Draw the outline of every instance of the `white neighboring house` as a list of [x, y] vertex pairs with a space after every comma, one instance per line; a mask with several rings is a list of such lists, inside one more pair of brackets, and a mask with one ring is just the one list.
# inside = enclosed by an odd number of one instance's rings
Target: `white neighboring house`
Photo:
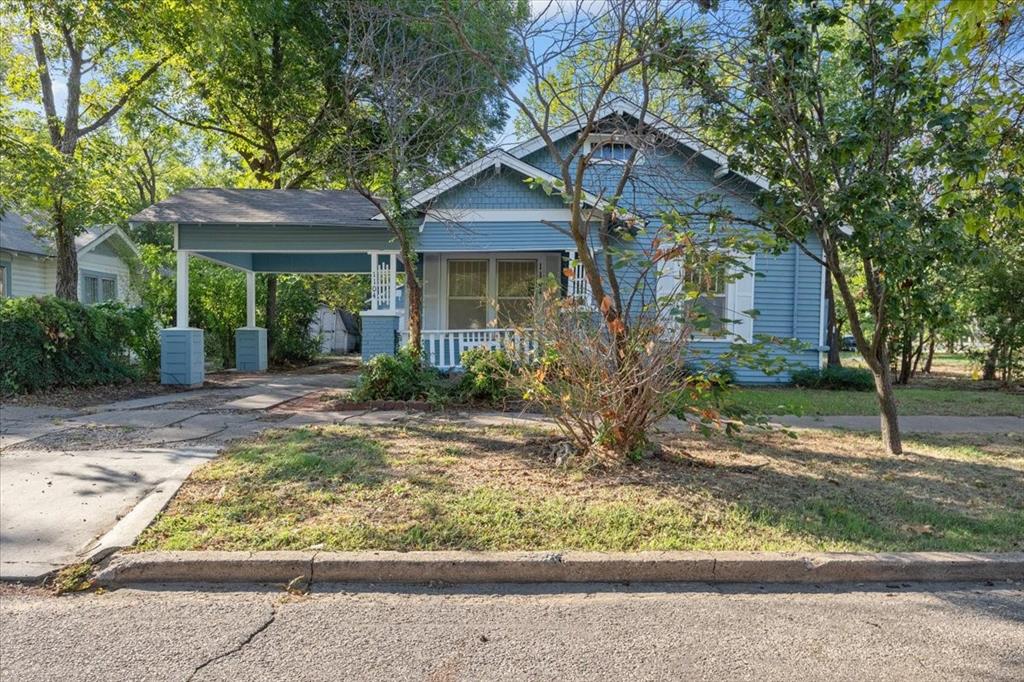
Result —
[[[137, 296], [130, 286], [130, 259], [138, 257], [137, 247], [118, 226], [101, 226], [88, 229], [75, 238], [79, 272], [79, 301], [89, 304], [115, 299], [129, 303], [137, 303]], [[10, 297], [51, 295], [55, 294], [57, 265], [54, 248], [49, 240], [33, 234], [28, 222], [20, 215], [9, 211], [0, 217], [0, 297]]]

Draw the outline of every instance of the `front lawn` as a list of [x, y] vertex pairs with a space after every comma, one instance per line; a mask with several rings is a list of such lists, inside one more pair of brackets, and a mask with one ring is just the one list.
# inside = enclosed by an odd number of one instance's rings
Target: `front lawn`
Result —
[[[878, 415], [878, 404], [874, 391], [868, 392], [808, 389], [794, 387], [764, 388], [739, 387], [728, 397], [728, 401], [757, 414], [778, 415]], [[1024, 416], [1024, 393], [1013, 393], [1002, 390], [979, 390], [944, 388], [909, 387], [896, 387], [899, 413], [903, 415]]]
[[908, 441], [903, 458], [883, 455], [877, 436], [810, 431], [793, 440], [780, 433], [748, 435], [741, 441], [680, 436], [666, 441], [660, 458], [608, 471], [586, 472], [554, 466], [550, 433], [500, 427], [472, 429], [427, 421], [386, 427], [328, 426], [269, 432], [250, 442], [240, 443], [192, 474], [168, 508], [140, 538], [136, 549], [206, 549], [463, 550], [1019, 550], [1024, 549], [1024, 441], [1018, 436], [967, 436]]

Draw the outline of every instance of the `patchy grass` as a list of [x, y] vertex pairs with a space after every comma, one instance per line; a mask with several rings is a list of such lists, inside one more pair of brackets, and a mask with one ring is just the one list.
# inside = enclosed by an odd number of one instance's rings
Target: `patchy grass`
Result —
[[611, 550], [1024, 550], [1024, 441], [1019, 437], [972, 436], [908, 440], [905, 457], [884, 456], [876, 436], [803, 430], [796, 441], [779, 433], [750, 435], [738, 440], [673, 437], [664, 442], [662, 457], [613, 470], [587, 473], [553, 466], [550, 434], [504, 428], [471, 429], [428, 422], [388, 427], [322, 426], [266, 433], [254, 441], [239, 444], [193, 473], [167, 509], [141, 537], [136, 549], [302, 549], [318, 544], [329, 550], [547, 550], [570, 549]]
[[[727, 400], [757, 414], [780, 415], [878, 415], [878, 405], [874, 392], [840, 391], [791, 387], [769, 388], [738, 387]], [[1024, 416], [1024, 394], [998, 390], [956, 390], [952, 388], [923, 388], [909, 386], [895, 388], [900, 415]]]
[[52, 588], [57, 595], [88, 590], [93, 587], [92, 574], [93, 566], [89, 561], [65, 566], [53, 577]]

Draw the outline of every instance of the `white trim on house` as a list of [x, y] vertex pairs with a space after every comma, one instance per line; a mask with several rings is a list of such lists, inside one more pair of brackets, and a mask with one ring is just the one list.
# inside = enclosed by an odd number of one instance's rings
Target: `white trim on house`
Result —
[[461, 252], [439, 253], [440, 266], [437, 296], [439, 330], [445, 330], [449, 328], [448, 316], [449, 306], [449, 261], [488, 261], [486, 288], [486, 323], [489, 328], [497, 319], [494, 303], [497, 298], [497, 260], [524, 261], [536, 260], [538, 281], [549, 273], [544, 260], [551, 252], [538, 252], [476, 251], [474, 252]]
[[[593, 153], [595, 148], [610, 143], [624, 144], [637, 150], [634, 162], [634, 166], [642, 165], [645, 161], [645, 156], [643, 151], [637, 148], [630, 139], [628, 135], [606, 134], [590, 134], [584, 144], [583, 149], [584, 155], [589, 155]], [[590, 163], [596, 165], [604, 165], [623, 166], [627, 163], [626, 159], [615, 159], [595, 158], [591, 157]]]
[[[554, 176], [500, 149], [494, 149], [478, 159], [457, 170], [450, 175], [411, 197], [408, 208], [417, 208], [488, 169], [498, 169], [504, 166], [512, 169], [527, 177], [534, 178], [556, 185], [561, 181]], [[610, 206], [609, 202], [602, 200], [588, 192], [584, 192], [584, 201], [598, 208], [604, 209]], [[372, 220], [384, 220], [384, 214], [378, 213]]]
[[78, 255], [83, 255], [91, 251], [110, 237], [116, 235], [120, 237], [136, 257], [140, 257], [140, 253], [136, 245], [120, 227], [115, 225], [110, 227], [84, 246], [77, 250]]
[[[426, 212], [424, 222], [458, 223], [471, 222], [525, 222], [529, 221], [542, 222], [570, 222], [572, 212], [568, 209], [491, 209], [431, 208]], [[420, 231], [424, 228], [421, 224]]]
[[[703, 157], [718, 165], [718, 172], [722, 172], [722, 177], [729, 173], [733, 173], [763, 189], [768, 189], [770, 185], [767, 178], [759, 174], [745, 174], [728, 169], [728, 156], [710, 146], [664, 119], [649, 111], [643, 112], [640, 106], [622, 98], [618, 98], [607, 103], [599, 109], [595, 118], [595, 122], [613, 114], [627, 114], [642, 121], [667, 137], [693, 150]], [[509, 154], [521, 158], [547, 146], [546, 140], [538, 136], [510, 148]], [[549, 132], [549, 137], [554, 143], [581, 130], [587, 122], [585, 117], [577, 117], [577, 121], [560, 126]]]
[[[726, 325], [725, 333], [719, 336], [697, 333], [691, 335], [694, 342], [724, 342], [731, 343], [740, 341], [749, 343], [753, 341], [753, 330], [754, 318], [745, 311], [754, 310], [754, 302], [756, 267], [756, 254], [743, 255], [733, 254], [740, 260], [746, 260], [747, 264], [742, 276], [726, 283], [725, 292], [725, 316], [731, 320]], [[678, 261], [667, 263], [658, 279], [656, 289], [658, 297], [669, 296], [679, 291], [682, 277], [682, 264]]]

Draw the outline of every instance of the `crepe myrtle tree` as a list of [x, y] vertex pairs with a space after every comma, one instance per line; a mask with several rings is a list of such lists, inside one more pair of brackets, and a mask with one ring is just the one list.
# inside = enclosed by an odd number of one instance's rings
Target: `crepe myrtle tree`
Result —
[[[534, 179], [531, 184], [563, 199], [569, 213], [568, 225], [549, 223], [572, 239], [579, 258], [565, 273], [588, 291], [594, 306], [573, 315], [551, 314], [564, 305], [553, 302], [537, 311], [534, 337], [541, 348], [538, 373], [523, 392], [549, 409], [578, 451], [597, 447], [620, 456], [635, 456], [649, 449], [650, 430], [688, 384], [683, 359], [699, 319], [697, 302], [715, 279], [741, 277], [749, 237], [718, 230], [721, 196], [735, 190], [724, 177], [714, 193], [685, 198], [660, 188], [673, 187], [679, 174], [654, 164], [639, 164], [640, 159], [680, 148], [675, 135], [684, 134], [686, 108], [678, 105], [693, 96], [692, 77], [659, 77], [654, 67], [670, 66], [683, 73], [697, 65], [694, 52], [680, 51], [664, 28], [670, 20], [699, 20], [702, 3], [625, 1], [598, 4], [581, 1], [539, 6], [529, 20], [515, 26], [512, 33], [523, 67], [518, 79], [501, 72], [488, 52], [474, 48], [455, 9], [447, 9], [440, 18], [443, 29], [458, 37], [473, 60], [489, 69], [519, 119], [517, 128], [539, 139], [553, 167], [555, 180]], [[628, 156], [615, 165], [599, 164], [598, 150], [608, 138], [628, 145]], [[649, 214], [620, 200], [627, 190], [646, 193]], [[657, 287], [679, 266], [686, 272], [673, 293]], [[716, 320], [717, 332], [724, 340], [737, 341], [728, 331], [728, 320]], [[733, 352], [751, 354], [755, 345], [738, 343]], [[623, 272], [640, 273], [626, 284], [621, 280]], [[560, 134], [566, 124], [575, 128], [571, 138]], [[593, 46], [600, 45], [602, 58], [595, 60]], [[714, 410], [705, 410], [704, 417], [718, 418]]]
[[[490, 72], [470, 59], [462, 43], [437, 30], [431, 18], [443, 3], [432, 0], [410, 0], [402, 3], [378, 2], [338, 4], [328, 16], [339, 43], [346, 46], [338, 81], [346, 106], [333, 121], [342, 132], [332, 152], [338, 172], [344, 175], [346, 183], [376, 205], [398, 246], [405, 271], [410, 349], [417, 357], [421, 350], [422, 288], [417, 269], [416, 239], [422, 219], [412, 210], [410, 198], [418, 190], [480, 152], [482, 143], [501, 127], [505, 112], [498, 85]], [[516, 69], [508, 46], [507, 30], [522, 17], [514, 8], [495, 2], [464, 8], [460, 21], [468, 49], [488, 51], [498, 71], [508, 77]]]
[[[884, 446], [892, 455], [903, 452], [889, 356], [896, 289], [912, 276], [911, 232], [930, 219], [962, 220], [962, 216], [942, 210], [942, 196], [958, 188], [950, 179], [964, 173], [977, 174], [978, 147], [985, 144], [992, 125], [975, 125], [984, 117], [972, 105], [975, 96], [1000, 88], [989, 69], [1020, 15], [999, 3], [944, 4], [926, 1], [867, 0], [845, 3], [810, 0], [782, 0], [773, 3], [747, 2], [744, 13], [718, 17], [714, 32], [717, 44], [705, 53], [702, 105], [711, 126], [731, 147], [730, 164], [738, 170], [762, 173], [772, 186], [760, 195], [764, 227], [803, 249], [806, 236], [816, 234], [822, 245], [821, 253], [807, 253], [827, 267], [859, 352], [874, 376]], [[843, 261], [857, 264], [870, 319], [863, 315]], [[946, 143], [960, 127], [975, 133], [956, 156], [946, 152]], [[689, 35], [681, 31], [681, 48], [694, 47]]]

